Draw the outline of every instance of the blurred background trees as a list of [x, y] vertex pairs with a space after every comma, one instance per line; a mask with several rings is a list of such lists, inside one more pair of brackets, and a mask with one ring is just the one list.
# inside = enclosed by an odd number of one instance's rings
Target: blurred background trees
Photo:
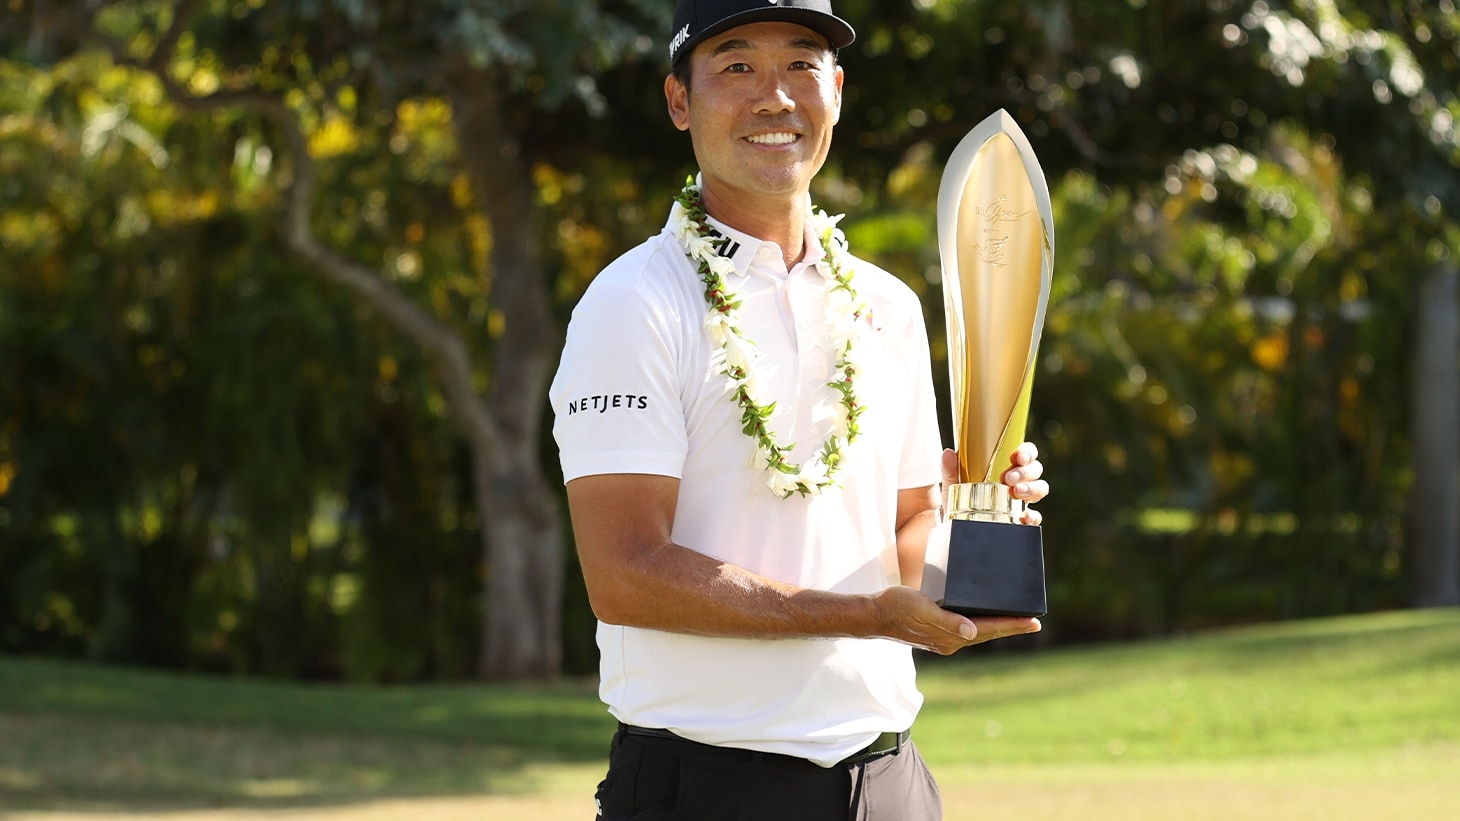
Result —
[[[544, 391], [570, 307], [601, 265], [659, 227], [693, 157], [662, 111], [668, 2], [248, 0], [3, 0], [0, 12], [0, 651], [69, 655], [187, 669], [374, 681], [547, 675], [593, 669], [592, 623], [567, 541]], [[1038, 151], [1056, 201], [1057, 271], [1030, 423], [1058, 488], [1045, 507], [1054, 642], [1161, 634], [1223, 624], [1421, 604], [1459, 604], [1455, 288], [1460, 231], [1460, 14], [1451, 0], [1026, 2], [842, 0], [860, 38], [842, 54], [849, 86], [832, 158], [813, 192], [844, 223], [856, 251], [898, 273], [923, 295], [937, 358], [943, 325], [932, 208], [943, 159], [969, 127], [1000, 106], [1014, 113]]]

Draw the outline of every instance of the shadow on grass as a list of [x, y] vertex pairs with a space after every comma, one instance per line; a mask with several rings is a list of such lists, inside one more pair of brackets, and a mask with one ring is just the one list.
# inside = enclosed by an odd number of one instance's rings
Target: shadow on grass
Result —
[[579, 766], [584, 774], [604, 766], [614, 723], [598, 700], [593, 681], [565, 681], [533, 686], [448, 685], [383, 687], [299, 684], [168, 673], [53, 660], [0, 657], [0, 810], [58, 810], [89, 813], [191, 811], [220, 807], [254, 809], [347, 806], [384, 799], [523, 794], [541, 790], [543, 774]]
[[[25, 809], [85, 813], [162, 813], [226, 808], [263, 810], [338, 807], [389, 799], [460, 796], [530, 794], [546, 788], [545, 776], [572, 764], [559, 756], [463, 740], [315, 733], [230, 726], [100, 719], [49, 714], [0, 713], [0, 806], [12, 811]], [[577, 768], [586, 775], [593, 765], [582, 764]]]
[[95, 665], [80, 662], [0, 657], [0, 711], [150, 722], [158, 721], [215, 726], [453, 741], [525, 751], [571, 761], [595, 761], [603, 758], [615, 724], [597, 699], [594, 681], [570, 680], [534, 685], [424, 685], [389, 687], [308, 684], [237, 679]]

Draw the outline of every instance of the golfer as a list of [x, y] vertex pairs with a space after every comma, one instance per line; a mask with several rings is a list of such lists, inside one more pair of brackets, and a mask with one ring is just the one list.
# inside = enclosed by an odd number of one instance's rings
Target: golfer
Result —
[[[573, 528], [602, 651], [600, 696], [620, 723], [596, 801], [602, 820], [927, 821], [941, 818], [940, 794], [910, 735], [922, 698], [916, 687], [912, 648], [947, 654], [972, 644], [1040, 629], [1032, 618], [969, 619], [943, 610], [917, 589], [928, 531], [938, 522], [944, 469], [923, 314], [915, 294], [889, 273], [852, 255], [836, 220], [812, 206], [808, 188], [825, 161], [840, 111], [844, 77], [836, 52], [854, 41], [854, 29], [825, 0], [679, 0], [668, 45], [672, 71], [663, 84], [670, 121], [692, 140], [699, 173], [665, 209], [669, 220], [661, 232], [618, 258], [596, 277], [574, 312], [551, 397]], [[1035, 448], [1025, 443], [1002, 478], [1016, 498], [1036, 503], [1049, 492]]]

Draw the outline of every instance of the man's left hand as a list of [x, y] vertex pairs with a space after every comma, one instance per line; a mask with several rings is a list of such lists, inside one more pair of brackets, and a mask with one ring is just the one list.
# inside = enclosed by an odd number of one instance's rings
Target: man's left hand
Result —
[[[1002, 474], [1001, 481], [1010, 488], [1011, 496], [1026, 503], [1021, 521], [1025, 524], [1036, 525], [1042, 524], [1042, 514], [1029, 506], [1045, 498], [1050, 492], [1048, 482], [1042, 479], [1043, 465], [1038, 459], [1038, 449], [1033, 443], [1023, 442], [1010, 456], [1011, 467]], [[957, 453], [950, 448], [943, 452], [942, 464], [945, 487], [957, 483], [959, 479]]]

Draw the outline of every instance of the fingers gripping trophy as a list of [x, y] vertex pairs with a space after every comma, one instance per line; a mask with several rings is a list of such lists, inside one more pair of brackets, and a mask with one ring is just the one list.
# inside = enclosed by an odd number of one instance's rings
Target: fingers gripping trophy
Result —
[[948, 489], [947, 551], [930, 542], [924, 590], [946, 609], [966, 615], [1038, 616], [1047, 612], [1041, 529], [1019, 523], [1024, 507], [997, 478], [1010, 464], [1010, 455], [1024, 439], [1038, 344], [1050, 294], [1054, 246], [1053, 220], [1047, 184], [1031, 146], [1010, 115], [1002, 109], [981, 122], [959, 143], [949, 160], [940, 185], [937, 216], [947, 328], [955, 448], [958, 454], [959, 482]]

